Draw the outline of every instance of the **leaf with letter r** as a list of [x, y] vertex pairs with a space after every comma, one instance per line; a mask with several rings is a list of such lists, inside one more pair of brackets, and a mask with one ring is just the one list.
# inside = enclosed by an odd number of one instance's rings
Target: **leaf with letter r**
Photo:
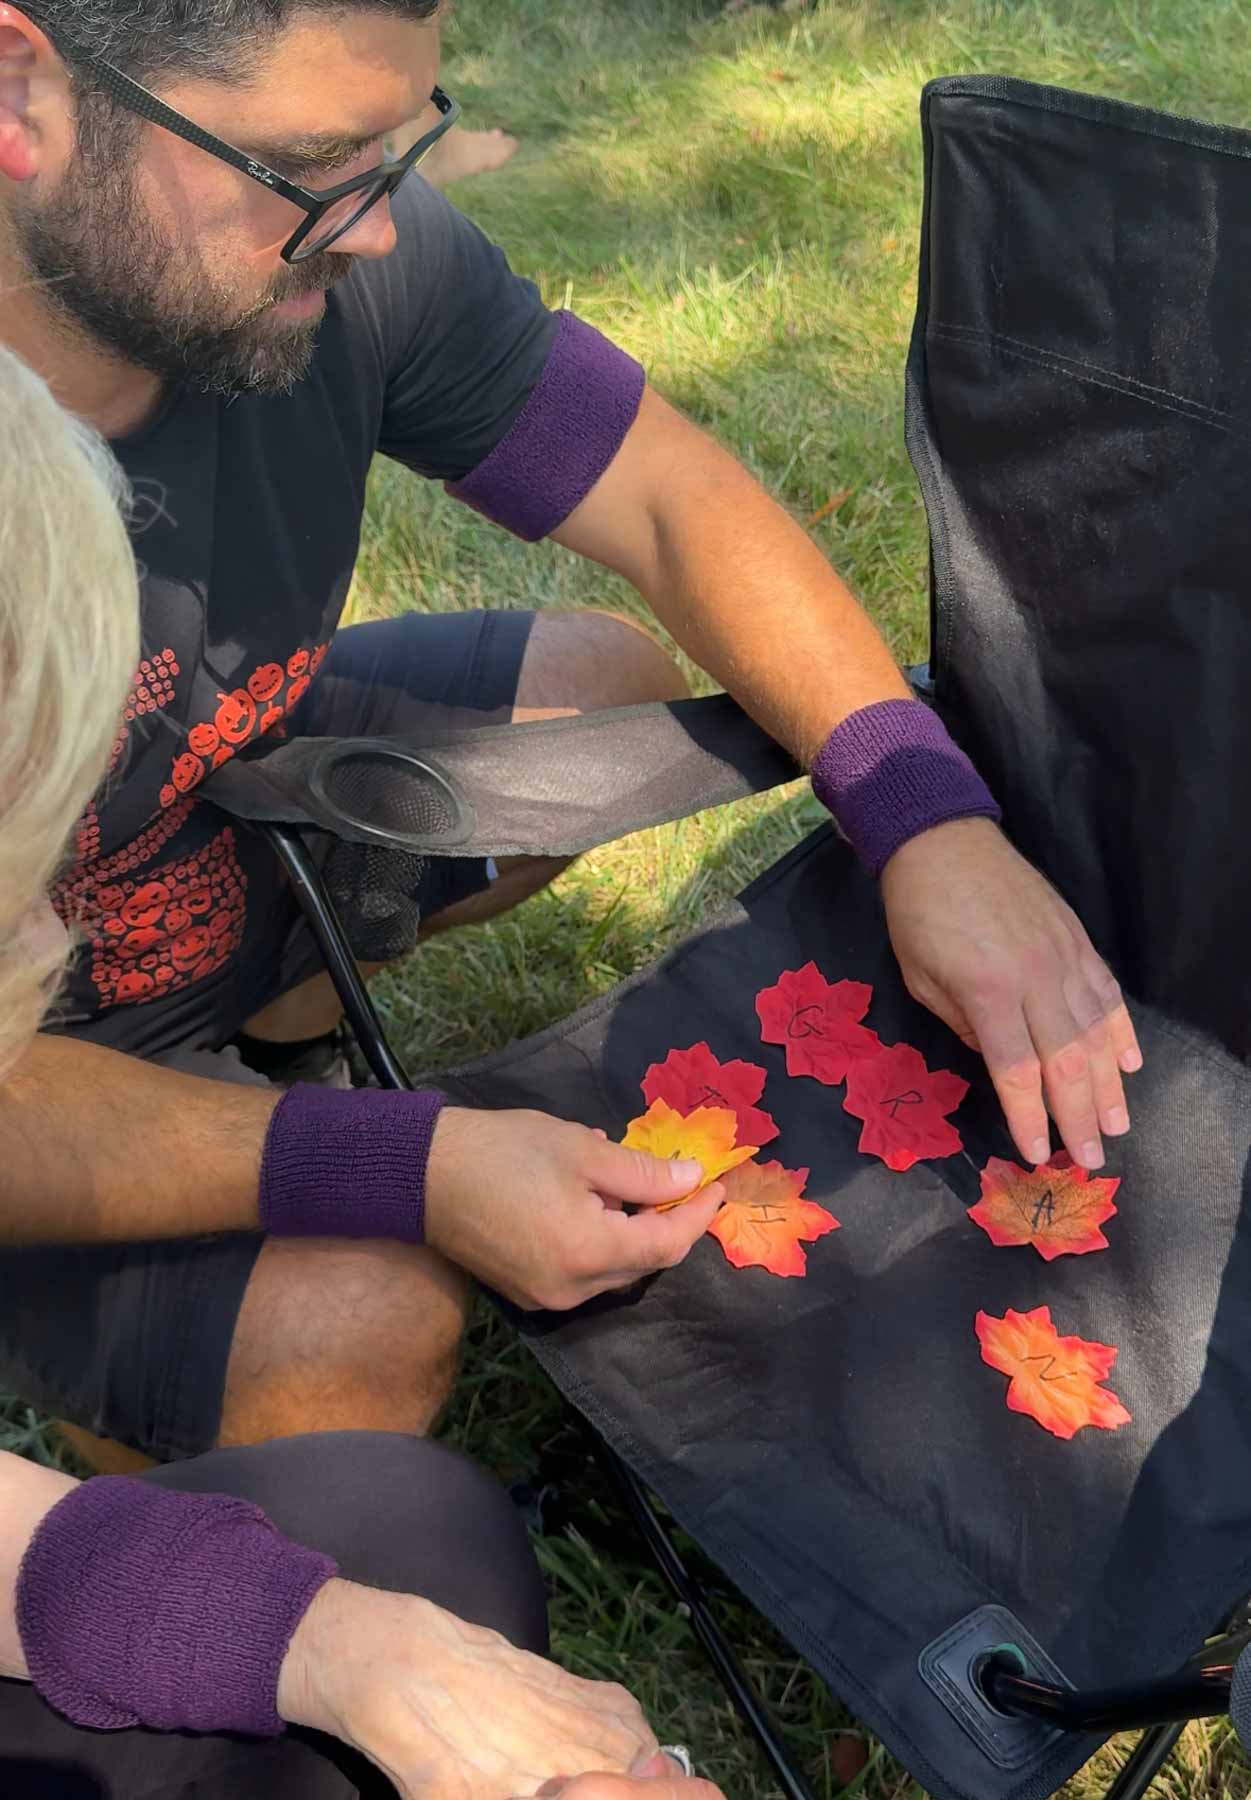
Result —
[[945, 1157], [963, 1150], [962, 1138], [945, 1116], [955, 1111], [968, 1093], [968, 1083], [950, 1071], [930, 1071], [919, 1051], [906, 1043], [882, 1048], [875, 1057], [856, 1063], [848, 1075], [845, 1111], [864, 1121], [858, 1149], [878, 1156], [895, 1172], [905, 1172], [920, 1160]]

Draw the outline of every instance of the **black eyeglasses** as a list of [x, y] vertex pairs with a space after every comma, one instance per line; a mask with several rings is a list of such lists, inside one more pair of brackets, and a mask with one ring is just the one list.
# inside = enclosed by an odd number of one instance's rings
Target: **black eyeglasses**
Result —
[[283, 247], [282, 258], [292, 265], [327, 250], [353, 228], [376, 204], [389, 197], [459, 119], [461, 108], [436, 85], [430, 97], [441, 119], [400, 158], [389, 160], [348, 181], [321, 191], [309, 190], [289, 180], [203, 128], [107, 62], [92, 57], [87, 65], [101, 86], [123, 107], [211, 154], [302, 210], [307, 216]]

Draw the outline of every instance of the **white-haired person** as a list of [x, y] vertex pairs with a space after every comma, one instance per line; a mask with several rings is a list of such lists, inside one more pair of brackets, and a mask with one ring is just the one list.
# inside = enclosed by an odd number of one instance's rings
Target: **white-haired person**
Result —
[[[217, 1451], [138, 1478], [117, 1475], [86, 1481], [0, 1453], [0, 1791], [7, 1800], [54, 1794], [112, 1800], [181, 1795], [327, 1800], [392, 1792], [425, 1800], [503, 1800], [549, 1792], [577, 1800], [716, 1798], [712, 1787], [679, 1779], [626, 1690], [569, 1676], [547, 1660], [544, 1589], [520, 1520], [502, 1492], [479, 1469], [438, 1445], [400, 1434], [340, 1432]], [[59, 408], [40, 378], [0, 347], [0, 1080], [21, 1056], [53, 997], [71, 942], [46, 900], [77, 820], [107, 771], [129, 682], [139, 659], [136, 571], [120, 509], [121, 479], [103, 443]]]

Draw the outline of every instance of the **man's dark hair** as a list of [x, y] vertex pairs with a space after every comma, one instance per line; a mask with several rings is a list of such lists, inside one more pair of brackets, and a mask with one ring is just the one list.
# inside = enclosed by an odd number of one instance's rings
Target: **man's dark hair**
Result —
[[244, 79], [270, 41], [303, 12], [382, 11], [419, 21], [434, 17], [442, 0], [16, 0], [24, 12], [45, 33], [70, 65], [80, 67], [91, 57], [103, 58], [141, 82], [179, 76], [225, 81]]

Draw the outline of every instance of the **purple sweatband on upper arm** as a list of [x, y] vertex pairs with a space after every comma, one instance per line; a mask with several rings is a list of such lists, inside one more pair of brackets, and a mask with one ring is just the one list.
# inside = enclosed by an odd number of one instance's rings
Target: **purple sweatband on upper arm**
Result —
[[957, 746], [936, 714], [921, 701], [901, 698], [872, 704], [849, 716], [831, 735], [812, 764], [812, 785], [819, 799], [828, 807], [863, 863], [877, 876], [904, 842], [940, 824], [972, 816], [1000, 820], [1001, 810], [966, 754]]
[[276, 1236], [392, 1239], [420, 1245], [424, 1240], [426, 1175], [433, 1137], [446, 1096], [434, 1088], [407, 1092], [367, 1089], [342, 1091], [297, 1084], [282, 1098], [273, 1114], [263, 1150], [260, 1183], [261, 1229]]
[[559, 329], [543, 372], [517, 419], [502, 440], [468, 476], [447, 486], [447, 492], [527, 542], [539, 541], [560, 526], [592, 490], [615, 457], [638, 414], [647, 380], [641, 365], [588, 324], [567, 311], [559, 314]]
[[175, 1492], [129, 1477], [99, 1477], [83, 1483], [54, 1506], [39, 1525], [22, 1562], [17, 1585], [17, 1625], [31, 1680], [46, 1702], [79, 1726], [110, 1731], [145, 1726], [154, 1730], [275, 1736], [285, 1728], [276, 1706], [280, 1672], [294, 1632], [320, 1589], [339, 1572], [334, 1560], [285, 1539], [258, 1506], [227, 1496]]

